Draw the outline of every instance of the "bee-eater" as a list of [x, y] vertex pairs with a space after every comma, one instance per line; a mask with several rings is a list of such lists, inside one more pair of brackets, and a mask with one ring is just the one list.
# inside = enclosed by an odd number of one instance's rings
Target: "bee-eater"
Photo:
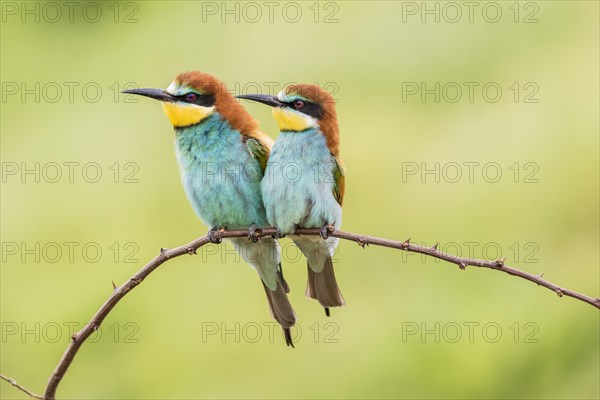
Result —
[[[258, 124], [234, 98], [220, 80], [208, 74], [196, 71], [179, 74], [166, 90], [158, 89], [136, 89], [123, 92], [149, 97], [161, 101], [163, 109], [175, 129], [175, 148], [185, 192], [197, 215], [210, 229], [209, 236], [214, 243], [220, 242], [213, 234], [221, 228], [237, 229], [268, 226], [260, 188], [273, 140], [258, 130]], [[241, 256], [256, 269], [261, 279], [268, 299], [271, 315], [283, 328], [286, 344], [293, 347], [290, 329], [295, 323], [296, 316], [287, 296], [289, 290], [281, 271], [279, 243], [275, 238], [265, 237], [255, 243], [246, 238], [230, 239]]]
[[334, 99], [328, 92], [315, 85], [296, 84], [285, 87], [277, 96], [259, 94], [243, 95], [237, 97], [259, 102], [273, 107], [272, 111], [281, 131], [273, 146], [261, 186], [262, 195], [267, 214], [267, 220], [283, 234], [293, 234], [296, 227], [312, 228], [319, 227], [325, 240], [312, 236], [291, 236], [294, 242], [307, 258], [308, 270], [307, 297], [318, 300], [329, 317], [329, 307], [342, 306], [345, 302], [337, 283], [334, 272], [332, 258], [339, 240], [328, 236], [328, 227], [340, 228], [342, 220], [342, 206], [345, 188], [344, 168], [339, 155], [339, 132]]

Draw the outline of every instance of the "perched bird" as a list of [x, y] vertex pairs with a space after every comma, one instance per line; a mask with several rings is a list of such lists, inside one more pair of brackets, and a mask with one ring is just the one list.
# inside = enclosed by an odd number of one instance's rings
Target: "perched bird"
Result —
[[[197, 71], [180, 73], [166, 90], [158, 89], [136, 89], [123, 92], [152, 98], [161, 101], [163, 109], [175, 129], [175, 148], [185, 192], [195, 212], [206, 225], [210, 227], [209, 236], [213, 242], [218, 243], [215, 232], [221, 228], [239, 229], [252, 227], [251, 230], [268, 225], [260, 188], [273, 140], [258, 130], [258, 124], [234, 98], [227, 90], [223, 83], [211, 75]], [[236, 238], [230, 239], [238, 252], [259, 274], [267, 296], [271, 315], [283, 328], [286, 344], [293, 347], [290, 329], [295, 323], [296, 316], [287, 296], [289, 289], [283, 277], [280, 261], [280, 247], [276, 238], [264, 237], [256, 243], [246, 238]]]
[[308, 270], [307, 297], [318, 300], [329, 317], [329, 307], [343, 306], [345, 302], [337, 283], [334, 272], [332, 258], [339, 240], [328, 236], [329, 228], [339, 228], [342, 222], [342, 206], [345, 188], [344, 168], [339, 155], [339, 132], [334, 99], [328, 92], [315, 85], [297, 84], [285, 87], [277, 96], [259, 94], [241, 95], [236, 97], [259, 102], [273, 107], [272, 111], [281, 131], [272, 149], [261, 187], [268, 222], [278, 229], [282, 235], [293, 234], [296, 227], [311, 228], [320, 227], [323, 240], [314, 236], [291, 236], [294, 242], [307, 258]]

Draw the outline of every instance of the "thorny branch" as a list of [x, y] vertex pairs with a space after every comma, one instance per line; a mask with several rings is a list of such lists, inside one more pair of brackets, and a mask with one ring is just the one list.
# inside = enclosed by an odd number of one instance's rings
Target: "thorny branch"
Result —
[[[161, 249], [160, 253], [120, 287], [116, 287], [113, 282], [114, 291], [83, 329], [73, 335], [71, 341], [50, 378], [43, 397], [36, 395], [19, 385], [12, 379], [0, 375], [4, 379], [33, 398], [49, 400], [54, 400], [57, 388], [74, 359], [80, 347], [91, 334], [98, 329], [105, 318], [120, 300], [140, 283], [157, 268], [170, 259], [187, 254], [195, 254], [198, 248], [210, 243], [208, 235], [196, 239], [191, 243], [172, 249]], [[429, 247], [422, 246], [410, 243], [410, 239], [401, 242], [369, 236], [364, 236], [337, 230], [330, 228], [328, 232], [329, 236], [356, 242], [363, 248], [367, 245], [374, 245], [422, 254], [446, 261], [455, 264], [463, 271], [468, 266], [488, 268], [504, 272], [533, 282], [554, 292], [560, 297], [568, 296], [589, 304], [600, 310], [600, 298], [593, 298], [559, 286], [548, 281], [543, 278], [505, 265], [504, 259], [490, 261], [459, 257], [439, 251], [436, 245]], [[269, 236], [277, 233], [275, 228], [257, 229], [250, 231], [245, 229], [237, 230], [223, 230], [214, 232], [213, 239], [245, 237], [251, 233], [257, 239], [263, 236]], [[321, 235], [321, 229], [298, 228], [294, 234], [301, 235]]]
[[43, 397], [32, 392], [17, 383], [15, 379], [6, 376], [0, 373], [0, 379], [4, 380], [9, 383], [13, 386], [27, 394], [29, 396], [36, 399], [44, 399]]

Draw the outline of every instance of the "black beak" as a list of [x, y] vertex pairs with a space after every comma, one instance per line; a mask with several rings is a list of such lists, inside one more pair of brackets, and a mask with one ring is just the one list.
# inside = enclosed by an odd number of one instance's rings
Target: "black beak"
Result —
[[139, 95], [155, 99], [160, 101], [167, 102], [173, 102], [177, 100], [163, 89], [142, 88], [138, 89], [125, 90], [120, 93]]
[[274, 107], [283, 107], [287, 105], [280, 101], [274, 96], [267, 95], [261, 94], [249, 94], [247, 95], [242, 95], [236, 96], [236, 98], [245, 99], [254, 101], [268, 105]]

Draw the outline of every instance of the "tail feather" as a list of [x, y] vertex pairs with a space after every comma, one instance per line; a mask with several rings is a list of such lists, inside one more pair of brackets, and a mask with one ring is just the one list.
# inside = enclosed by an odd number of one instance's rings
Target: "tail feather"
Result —
[[249, 242], [247, 238], [239, 238], [231, 239], [236, 249], [244, 259], [247, 262], [257, 271], [259, 275], [267, 296], [271, 316], [281, 325], [284, 333], [285, 340], [287, 345], [294, 347], [292, 340], [290, 329], [296, 322], [296, 315], [288, 299], [287, 294], [291, 290], [284, 278], [280, 261], [280, 250], [278, 241], [269, 237], [265, 237], [258, 243]]
[[278, 279], [276, 290], [270, 290], [265, 283], [261, 281], [265, 290], [267, 297], [271, 316], [281, 325], [283, 330], [285, 339], [288, 346], [294, 347], [291, 335], [290, 328], [296, 323], [296, 315], [289, 301], [285, 288], [287, 285]]
[[292, 340], [290, 328], [283, 328], [284, 335], [286, 343], [287, 346], [291, 346], [292, 348], [296, 348], [295, 347]]
[[280, 262], [278, 265], [278, 276], [282, 283], [284, 289], [286, 293], [290, 293], [290, 288], [287, 282], [284, 278], [281, 264]]
[[317, 300], [325, 309], [326, 315], [329, 316], [329, 307], [337, 307], [345, 305], [345, 301], [341, 293], [338, 285], [336, 279], [331, 258], [329, 256], [325, 261], [323, 270], [320, 272], [315, 272], [308, 266], [308, 279], [306, 292], [306, 296]]

